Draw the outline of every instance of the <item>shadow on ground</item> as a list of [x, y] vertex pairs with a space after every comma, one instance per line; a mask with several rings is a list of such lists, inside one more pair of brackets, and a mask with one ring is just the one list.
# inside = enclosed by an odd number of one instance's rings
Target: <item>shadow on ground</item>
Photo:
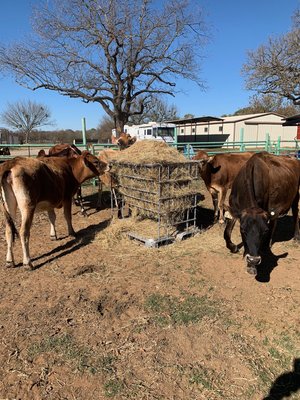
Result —
[[262, 400], [281, 400], [289, 397], [300, 390], [300, 359], [296, 358], [294, 361], [294, 367], [293, 371], [288, 372], [284, 373], [278, 377], [277, 377], [272, 386], [267, 397]]
[[85, 228], [80, 230], [76, 233], [76, 237], [46, 253], [34, 258], [33, 261], [35, 262], [41, 259], [47, 259], [39, 263], [34, 265], [34, 269], [38, 269], [47, 264], [62, 257], [74, 252], [79, 249], [90, 244], [94, 239], [98, 232], [106, 228], [110, 222], [110, 218], [98, 224], [90, 225]]

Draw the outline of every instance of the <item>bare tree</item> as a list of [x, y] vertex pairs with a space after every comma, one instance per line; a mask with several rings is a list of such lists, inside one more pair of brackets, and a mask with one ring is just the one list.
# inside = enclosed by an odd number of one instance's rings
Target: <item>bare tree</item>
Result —
[[136, 125], [152, 121], [160, 122], [179, 118], [178, 115], [178, 110], [175, 104], [169, 105], [167, 102], [156, 96], [152, 96], [150, 100], [145, 107], [143, 113], [139, 115], [134, 115], [129, 118], [129, 122]]
[[300, 112], [300, 106], [293, 105], [285, 99], [276, 95], [268, 94], [262, 95], [255, 95], [251, 98], [248, 106], [237, 110], [233, 115], [242, 115], [255, 113], [259, 113], [274, 112], [282, 115], [286, 117], [294, 115]]
[[300, 14], [299, 10], [296, 10], [293, 19], [293, 25], [291, 31], [286, 34], [276, 38], [269, 38], [268, 43], [259, 47], [257, 50], [248, 52], [248, 58], [247, 62], [243, 67], [242, 71], [246, 79], [246, 87], [259, 93], [264, 94], [274, 94], [287, 99], [295, 105], [300, 105]]
[[186, 119], [194, 118], [195, 117], [194, 114], [193, 114], [187, 113], [189, 114], [185, 114], [183, 118]]
[[[42, 88], [55, 91], [67, 96], [81, 99], [85, 102], [97, 102], [114, 121], [117, 131], [121, 132], [130, 115], [142, 114], [149, 99], [153, 94], [175, 95], [177, 78], [183, 78], [195, 81], [203, 88], [199, 73], [203, 47], [207, 38], [200, 7], [194, 0], [164, 0], [160, 3], [153, 0], [54, 0], [50, 2], [46, 0], [39, 2], [33, 18], [33, 29], [36, 35], [29, 41], [9, 46], [4, 45], [0, 46], [0, 69], [13, 74], [19, 84], [33, 90]], [[139, 109], [133, 108], [133, 104], [140, 104]]]
[[5, 123], [7, 126], [24, 134], [25, 138], [25, 143], [29, 143], [30, 135], [34, 130], [42, 126], [48, 125], [52, 125], [53, 123], [50, 119], [51, 116], [48, 107], [44, 105], [29, 101], [22, 101], [12, 104], [8, 104], [6, 110], [2, 113], [0, 117], [3, 123]]
[[113, 128], [114, 130], [114, 121], [110, 118], [108, 116], [104, 116], [101, 120], [97, 128], [98, 132], [98, 137], [100, 142], [103, 143], [107, 143], [111, 141], [112, 133]]

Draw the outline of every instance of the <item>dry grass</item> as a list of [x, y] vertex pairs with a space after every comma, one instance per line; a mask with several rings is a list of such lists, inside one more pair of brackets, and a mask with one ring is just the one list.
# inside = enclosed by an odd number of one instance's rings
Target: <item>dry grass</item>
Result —
[[118, 158], [119, 162], [127, 163], [144, 164], [165, 163], [169, 164], [174, 163], [186, 162], [187, 160], [184, 156], [175, 149], [169, 146], [164, 142], [160, 142], [152, 140], [144, 140], [142, 141], [138, 141], [128, 148], [122, 151]]

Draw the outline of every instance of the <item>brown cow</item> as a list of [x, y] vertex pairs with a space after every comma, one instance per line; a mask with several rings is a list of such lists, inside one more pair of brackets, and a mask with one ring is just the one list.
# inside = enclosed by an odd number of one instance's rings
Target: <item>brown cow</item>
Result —
[[71, 211], [72, 203], [72, 199], [80, 184], [87, 180], [104, 173], [107, 169], [107, 165], [91, 154], [87, 152], [83, 155], [69, 159], [66, 157], [48, 157], [39, 159], [18, 157], [3, 163], [0, 167], [1, 198], [4, 212], [6, 219], [6, 237], [8, 249], [7, 250], [6, 265], [9, 267], [14, 267], [13, 249], [13, 242], [16, 232], [14, 221], [18, 207], [21, 214], [21, 221], [20, 236], [23, 252], [23, 265], [28, 266], [32, 268], [32, 263], [29, 252], [29, 239], [32, 222], [35, 211], [44, 210], [48, 211], [50, 223], [50, 235], [51, 239], [56, 239], [55, 220], [56, 218], [54, 209], [63, 207], [69, 235], [75, 235], [72, 223], [72, 216]]
[[51, 156], [65, 156], [69, 158], [75, 157], [79, 155], [81, 155], [81, 151], [76, 145], [72, 144], [65, 143], [61, 143], [54, 146], [49, 149], [48, 154]]
[[[300, 241], [298, 208], [299, 196], [300, 174], [300, 161], [296, 159], [284, 156], [276, 156], [265, 152], [254, 154], [240, 171], [233, 183], [229, 201], [229, 210], [233, 218], [228, 221], [224, 234], [227, 248], [235, 254], [243, 244], [245, 250], [244, 255], [246, 259], [248, 272], [252, 274], [256, 274], [257, 270], [256, 266], [261, 263], [262, 256], [271, 245], [273, 233], [275, 229], [277, 219], [287, 213], [291, 207], [294, 221], [294, 239]], [[231, 234], [236, 221], [240, 220], [240, 230], [242, 238], [242, 243], [236, 246], [231, 240]]]
[[[115, 190], [116, 183], [113, 178], [110, 172], [105, 172], [103, 175], [99, 176], [99, 186], [98, 195], [97, 208], [99, 208], [100, 207], [102, 203], [102, 199], [103, 185], [111, 188], [114, 200], [116, 207], [118, 207], [118, 203], [117, 196]], [[106, 149], [105, 150], [101, 150], [98, 154], [98, 158], [105, 163], [109, 164], [110, 161], [117, 159], [120, 154], [120, 150]]]
[[[84, 150], [83, 152], [76, 146], [74, 144], [60, 143], [50, 148], [47, 156], [46, 153], [43, 149], [39, 151], [37, 156], [38, 158], [51, 156], [54, 157], [61, 157], [76, 158], [80, 155], [87, 151]], [[75, 196], [74, 201], [77, 206], [80, 206], [81, 212], [82, 215], [87, 216], [87, 214], [84, 208], [82, 195], [82, 191], [81, 186], [79, 186]]]
[[119, 146], [120, 150], [123, 150], [129, 147], [136, 142], [137, 138], [136, 137], [132, 137], [130, 134], [126, 133], [121, 133], [119, 137], [116, 142], [117, 145]]
[[214, 222], [217, 222], [219, 214], [219, 223], [224, 223], [224, 204], [227, 192], [231, 187], [234, 180], [241, 168], [253, 154], [252, 152], [238, 153], [225, 153], [219, 154], [209, 157], [205, 151], [201, 150], [192, 158], [195, 160], [200, 160], [200, 174], [205, 183], [207, 190], [211, 193], [214, 209]]

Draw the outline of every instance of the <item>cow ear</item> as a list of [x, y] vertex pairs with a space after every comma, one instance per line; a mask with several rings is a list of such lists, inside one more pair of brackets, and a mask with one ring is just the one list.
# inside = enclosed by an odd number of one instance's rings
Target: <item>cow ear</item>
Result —
[[199, 163], [199, 167], [201, 171], [204, 167], [205, 167], [208, 162], [208, 159], [204, 158], [202, 159], [197, 160]]

